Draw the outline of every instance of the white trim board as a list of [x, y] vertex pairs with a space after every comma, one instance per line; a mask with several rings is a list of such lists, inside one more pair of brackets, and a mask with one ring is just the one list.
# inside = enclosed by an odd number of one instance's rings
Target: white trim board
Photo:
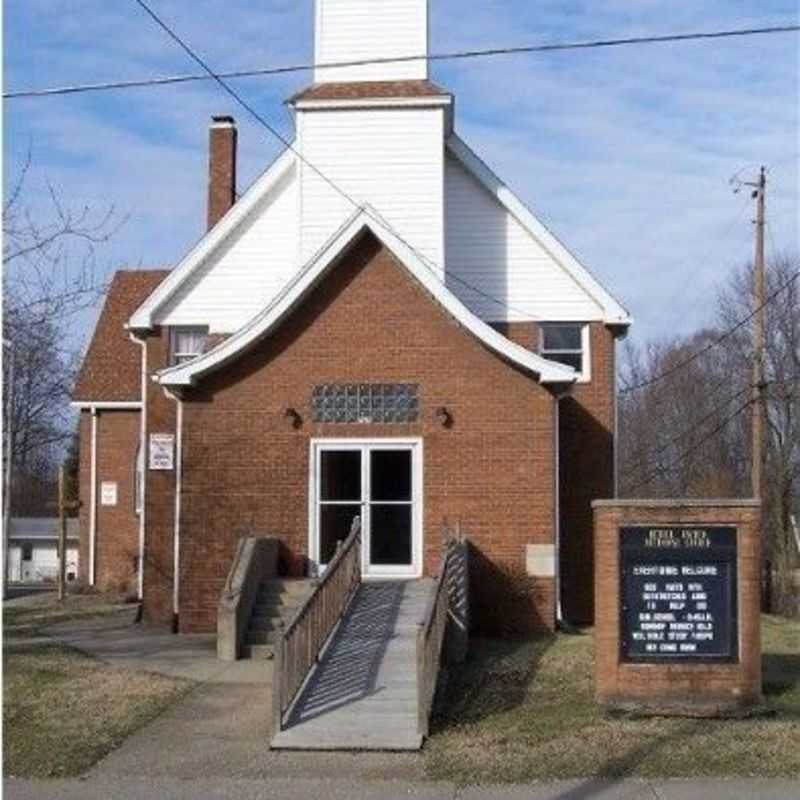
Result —
[[607, 324], [629, 326], [633, 320], [627, 310], [608, 292], [601, 285], [579, 261], [457, 134], [453, 133], [446, 141], [446, 148], [470, 174], [548, 251], [558, 265], [562, 267], [579, 286], [599, 305], [603, 312], [603, 321]]
[[541, 383], [574, 383], [577, 375], [572, 368], [546, 359], [504, 337], [470, 311], [448, 288], [412, 248], [378, 220], [377, 213], [367, 207], [355, 212], [340, 230], [323, 247], [288, 283], [265, 310], [234, 334], [206, 353], [189, 362], [162, 370], [153, 377], [163, 385], [172, 387], [191, 386], [202, 376], [223, 366], [266, 336], [293, 312], [306, 295], [327, 273], [347, 246], [364, 231], [369, 230], [449, 314], [489, 349], [512, 363], [537, 376]]
[[71, 401], [70, 407], [80, 410], [140, 410], [142, 407], [142, 401], [112, 401], [92, 400], [90, 401]]

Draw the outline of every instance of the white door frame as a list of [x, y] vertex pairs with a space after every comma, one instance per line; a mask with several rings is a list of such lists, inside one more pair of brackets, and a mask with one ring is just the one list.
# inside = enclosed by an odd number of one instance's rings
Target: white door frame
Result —
[[[308, 551], [313, 570], [318, 574], [324, 570], [325, 565], [320, 564], [319, 528], [320, 452], [327, 450], [355, 450], [362, 453], [362, 482], [361, 501], [362, 541], [362, 575], [371, 578], [420, 578], [423, 572], [423, 441], [421, 437], [388, 438], [311, 438], [309, 451], [308, 512], [309, 525]], [[393, 450], [407, 450], [411, 451], [412, 487], [412, 511], [411, 515], [412, 535], [412, 557], [410, 566], [370, 566], [370, 506], [369, 497], [370, 477], [369, 473], [370, 463], [369, 453], [373, 450]]]

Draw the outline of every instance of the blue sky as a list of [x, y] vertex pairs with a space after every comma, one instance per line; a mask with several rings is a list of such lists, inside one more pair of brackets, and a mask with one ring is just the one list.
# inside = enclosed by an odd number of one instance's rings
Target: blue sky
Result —
[[[761, 162], [769, 166], [769, 249], [800, 251], [798, 104], [799, 40], [796, 33], [769, 37], [523, 56], [434, 64], [431, 76], [456, 94], [458, 131], [635, 315], [637, 340], [690, 330], [708, 320], [718, 280], [752, 254], [752, 207], [745, 193], [734, 195], [727, 181], [735, 172], [749, 178]], [[7, 102], [4, 109], [5, 182], [13, 180], [30, 145], [34, 154], [29, 199], [34, 208], [44, 205], [47, 180], [75, 207], [114, 205], [129, 221], [98, 256], [107, 267], [173, 265], [203, 232], [205, 215], [207, 123], [212, 114], [233, 113], [240, 126], [240, 188], [246, 187], [278, 152], [277, 143], [212, 83]], [[442, 51], [581, 39], [798, 23], [797, 0], [551, 0], [466, 3], [461, 0], [431, 0], [431, 50]], [[197, 69], [131, 0], [28, 0], [6, 4], [4, 15], [5, 87], [9, 89], [192, 72]], [[222, 70], [311, 61], [312, 52], [312, 0], [152, 0], [152, 6], [216, 68]], [[236, 88], [287, 136], [292, 122], [281, 103], [310, 79], [301, 75], [240, 80]], [[83, 344], [91, 331], [91, 313], [76, 321], [75, 340]]]

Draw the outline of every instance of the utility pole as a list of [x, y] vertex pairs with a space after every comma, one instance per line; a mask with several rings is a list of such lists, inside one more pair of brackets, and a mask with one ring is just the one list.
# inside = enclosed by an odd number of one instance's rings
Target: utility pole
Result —
[[67, 504], [65, 480], [65, 470], [63, 465], [60, 465], [58, 473], [58, 502], [59, 524], [58, 553], [58, 581], [57, 585], [59, 602], [64, 602], [66, 591], [66, 583], [65, 579], [66, 567], [67, 523]]
[[753, 329], [753, 375], [752, 452], [752, 461], [751, 476], [753, 497], [763, 501], [765, 454], [765, 414], [766, 410], [765, 395], [765, 308], [765, 266], [764, 243], [766, 178], [765, 167], [761, 166], [758, 182], [754, 186], [753, 196], [756, 201], [754, 272], [753, 278], [755, 311]]
[[13, 413], [14, 405], [15, 353], [12, 341], [3, 338], [2, 343], [9, 364], [5, 370], [5, 379], [9, 385], [5, 386], [6, 404], [4, 411], [4, 423], [5, 451], [3, 483], [3, 513], [2, 536], [3, 540], [2, 567], [2, 600], [8, 599], [8, 567], [9, 545], [11, 510], [12, 474], [13, 464]]
[[[766, 456], [765, 438], [766, 424], [765, 336], [766, 309], [764, 237], [765, 221], [766, 169], [761, 166], [757, 182], [745, 182], [748, 186], [753, 187], [752, 196], [756, 201], [754, 267], [753, 280], [753, 296], [754, 312], [752, 336], [753, 353], [752, 376], [752, 417], [751, 480], [753, 497], [761, 502], [761, 525], [763, 538], [766, 518], [764, 499], [764, 476]], [[762, 608], [766, 612], [772, 612], [772, 566], [767, 548], [765, 550]]]

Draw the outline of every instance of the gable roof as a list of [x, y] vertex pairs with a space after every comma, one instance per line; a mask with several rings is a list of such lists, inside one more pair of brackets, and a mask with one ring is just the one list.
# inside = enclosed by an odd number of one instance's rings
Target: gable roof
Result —
[[411, 275], [447, 312], [488, 349], [516, 366], [536, 375], [541, 383], [573, 383], [577, 376], [572, 368], [546, 359], [507, 339], [473, 314], [445, 285], [442, 281], [414, 250], [380, 221], [376, 212], [367, 206], [355, 212], [343, 226], [289, 282], [273, 301], [256, 317], [234, 334], [208, 352], [188, 362], [162, 370], [154, 378], [162, 384], [170, 387], [191, 386], [201, 377], [227, 364], [271, 333], [302, 301], [337, 261], [338, 256], [365, 230], [370, 231], [394, 256]]
[[599, 282], [546, 226], [533, 214], [517, 196], [480, 158], [459, 136], [454, 133], [447, 139], [447, 149], [470, 174], [548, 251], [556, 263], [568, 273], [573, 279], [603, 310], [604, 322], [611, 325], [628, 326], [633, 322], [630, 314]]
[[[549, 253], [553, 259], [602, 310], [604, 323], [625, 328], [633, 322], [630, 314], [600, 283], [559, 240], [454, 132], [446, 140], [447, 150], [465, 169]], [[168, 277], [131, 315], [127, 327], [134, 330], [150, 330], [154, 325], [157, 312], [186, 280], [205, 264], [239, 228], [258, 205], [295, 165], [297, 157], [294, 151], [288, 147], [248, 189], [217, 224], [203, 236], [171, 272]], [[386, 86], [405, 83], [426, 83], [438, 90], [436, 86], [427, 82], [401, 82], [386, 82]]]
[[292, 96], [287, 102], [292, 104], [315, 100], [340, 100], [394, 98], [408, 98], [449, 96], [448, 92], [431, 81], [425, 80], [397, 80], [393, 81], [362, 81], [314, 84]]
[[155, 314], [174, 293], [225, 241], [245, 220], [257, 205], [294, 165], [296, 156], [292, 150], [288, 148], [283, 151], [221, 219], [201, 238], [150, 296], [143, 298], [141, 303], [132, 313], [126, 327], [136, 330], [148, 330], [153, 327]]
[[154, 290], [170, 274], [168, 270], [119, 270], [113, 276], [91, 341], [82, 363], [72, 395], [74, 402], [114, 402], [129, 403], [141, 400], [141, 348], [130, 340], [125, 324], [133, 312]]

